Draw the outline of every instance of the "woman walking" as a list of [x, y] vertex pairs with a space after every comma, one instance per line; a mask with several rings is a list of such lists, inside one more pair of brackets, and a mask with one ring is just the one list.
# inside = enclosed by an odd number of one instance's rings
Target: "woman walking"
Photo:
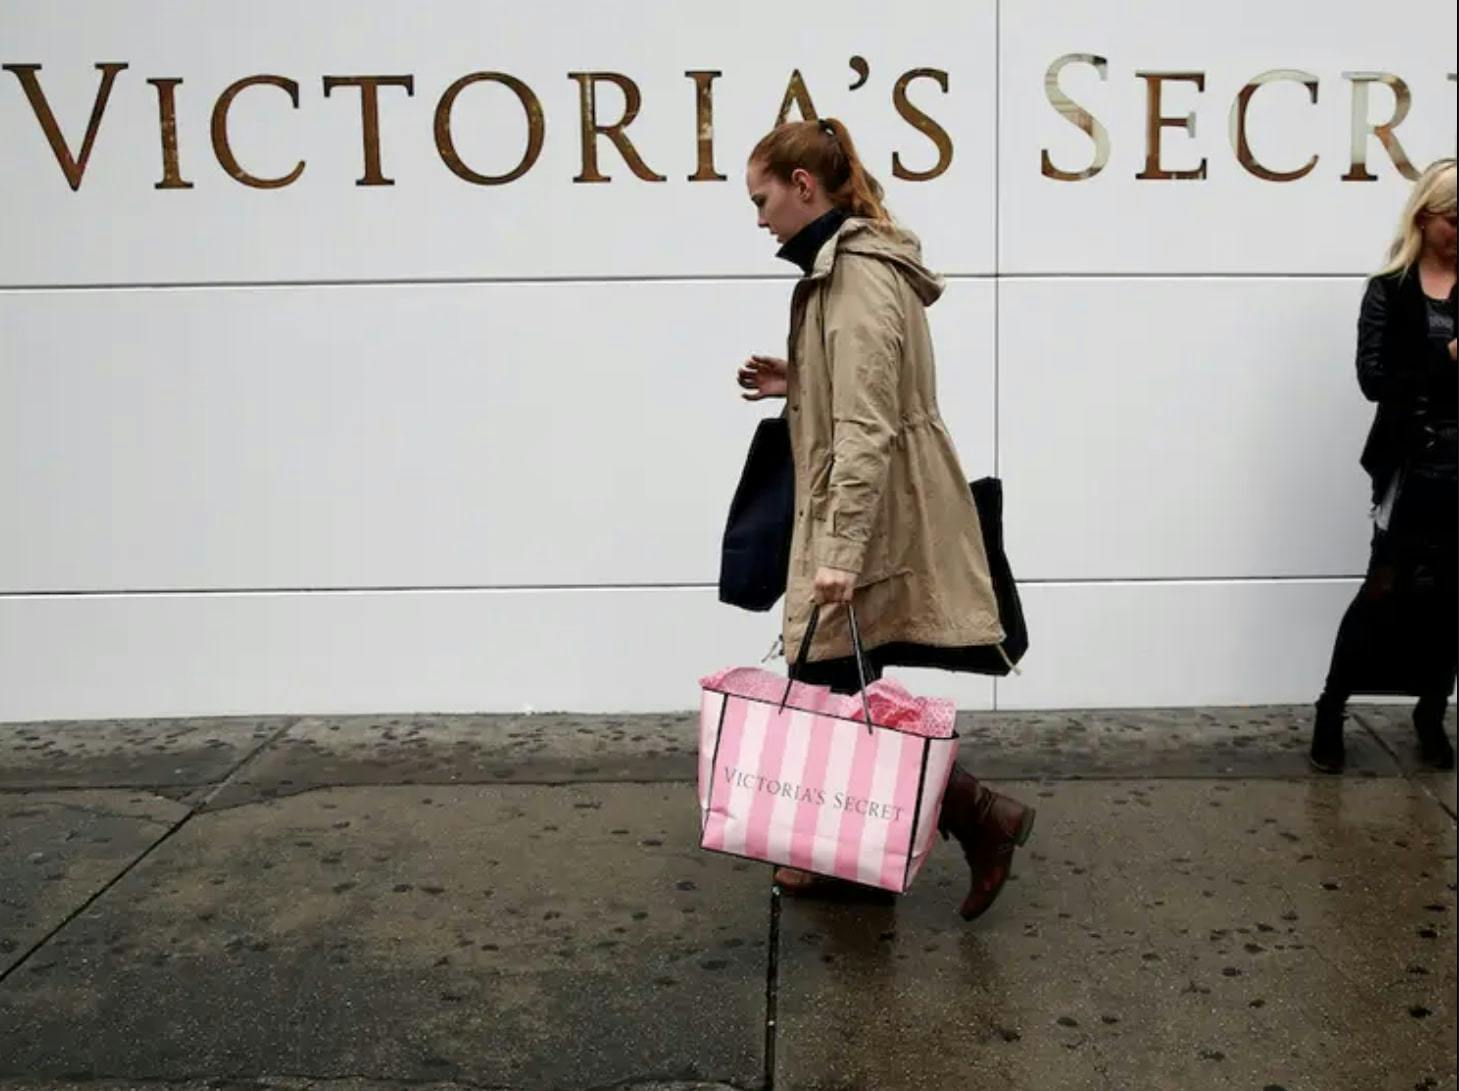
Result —
[[[882, 188], [864, 169], [845, 125], [831, 119], [781, 125], [761, 140], [748, 160], [747, 187], [762, 226], [782, 245], [779, 254], [803, 273], [793, 292], [787, 359], [752, 356], [737, 376], [748, 400], [785, 396], [794, 463], [795, 515], [783, 628], [784, 647], [798, 648], [813, 610], [826, 607], [800, 680], [850, 694], [860, 688], [847, 611], [828, 609], [835, 604], [854, 605], [863, 631], [871, 682], [888, 665], [959, 667], [959, 651], [999, 644], [1003, 638], [975, 506], [937, 404], [932, 344], [924, 309], [939, 299], [944, 282], [922, 264], [918, 239], [892, 222], [882, 203]], [[1013, 852], [1031, 833], [1034, 810], [986, 788], [960, 767], [953, 768], [938, 827], [960, 843], [972, 872], [971, 888], [960, 909], [965, 920], [980, 916], [994, 902], [1009, 873]], [[821, 880], [811, 874], [781, 867], [775, 877], [784, 890], [807, 890]]]
[[1442, 726], [1459, 650], [1459, 578], [1459, 510], [1456, 427], [1459, 410], [1459, 384], [1456, 380], [1456, 178], [1453, 158], [1433, 163], [1413, 186], [1385, 267], [1368, 282], [1358, 321], [1357, 373], [1362, 393], [1379, 406], [1361, 460], [1372, 481], [1374, 533], [1366, 578], [1340, 624], [1324, 690], [1318, 701], [1309, 758], [1319, 771], [1339, 774], [1344, 768], [1343, 720], [1348, 699], [1355, 693], [1401, 693], [1418, 697], [1413, 716], [1423, 762], [1438, 769], [1454, 768], [1454, 752]]

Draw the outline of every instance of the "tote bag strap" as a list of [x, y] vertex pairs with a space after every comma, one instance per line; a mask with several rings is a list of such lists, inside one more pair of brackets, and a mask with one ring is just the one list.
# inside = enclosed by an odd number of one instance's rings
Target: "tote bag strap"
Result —
[[[873, 724], [866, 695], [867, 681], [866, 660], [856, 613], [853, 605], [848, 602], [849, 621], [864, 713], [868, 733], [872, 732]], [[814, 605], [796, 658], [788, 670], [787, 684], [780, 706], [780, 712], [784, 711], [797, 675], [803, 672], [818, 624], [821, 609], [819, 605]]]

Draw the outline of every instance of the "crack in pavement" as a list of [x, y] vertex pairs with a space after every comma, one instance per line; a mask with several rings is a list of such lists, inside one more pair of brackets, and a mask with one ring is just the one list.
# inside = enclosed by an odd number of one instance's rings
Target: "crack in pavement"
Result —
[[1417, 771], [1406, 771], [1398, 754], [1374, 727], [1361, 710], [1353, 710], [1350, 715], [1390, 758], [1398, 769], [1401, 776], [1411, 784], [1417, 787], [1443, 810], [1451, 820], [1459, 824], [1459, 817], [1453, 804], [1447, 799], [1435, 792], [1428, 779], [1419, 775]]
[[0, 987], [14, 975], [45, 947], [62, 931], [94, 905], [154, 852], [169, 840], [206, 806], [208, 802], [248, 765], [293, 727], [295, 721], [289, 721], [260, 743], [233, 767], [225, 777], [206, 795], [192, 804], [178, 820], [168, 825], [161, 835], [69, 914], [0, 973]]

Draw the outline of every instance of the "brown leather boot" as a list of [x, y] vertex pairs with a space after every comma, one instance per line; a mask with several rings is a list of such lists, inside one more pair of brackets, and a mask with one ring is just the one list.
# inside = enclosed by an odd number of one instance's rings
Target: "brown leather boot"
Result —
[[1028, 841], [1035, 819], [1035, 809], [987, 789], [959, 766], [955, 765], [945, 794], [939, 819], [939, 828], [944, 838], [954, 837], [959, 841], [971, 870], [972, 885], [960, 908], [961, 917], [972, 920], [983, 914], [996, 899], [1009, 875], [1014, 849]]

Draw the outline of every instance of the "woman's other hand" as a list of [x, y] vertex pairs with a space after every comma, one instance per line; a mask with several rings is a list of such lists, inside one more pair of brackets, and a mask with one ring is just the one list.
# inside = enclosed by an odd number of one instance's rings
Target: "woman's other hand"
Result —
[[821, 565], [817, 570], [814, 580], [815, 599], [818, 604], [851, 603], [857, 578], [855, 573]]
[[1447, 347], [1451, 360], [1459, 359], [1459, 339], [1451, 339]]
[[752, 355], [738, 371], [738, 385], [747, 392], [741, 396], [748, 401], [757, 401], [766, 398], [785, 397], [788, 389], [788, 365], [785, 360], [761, 355]]

